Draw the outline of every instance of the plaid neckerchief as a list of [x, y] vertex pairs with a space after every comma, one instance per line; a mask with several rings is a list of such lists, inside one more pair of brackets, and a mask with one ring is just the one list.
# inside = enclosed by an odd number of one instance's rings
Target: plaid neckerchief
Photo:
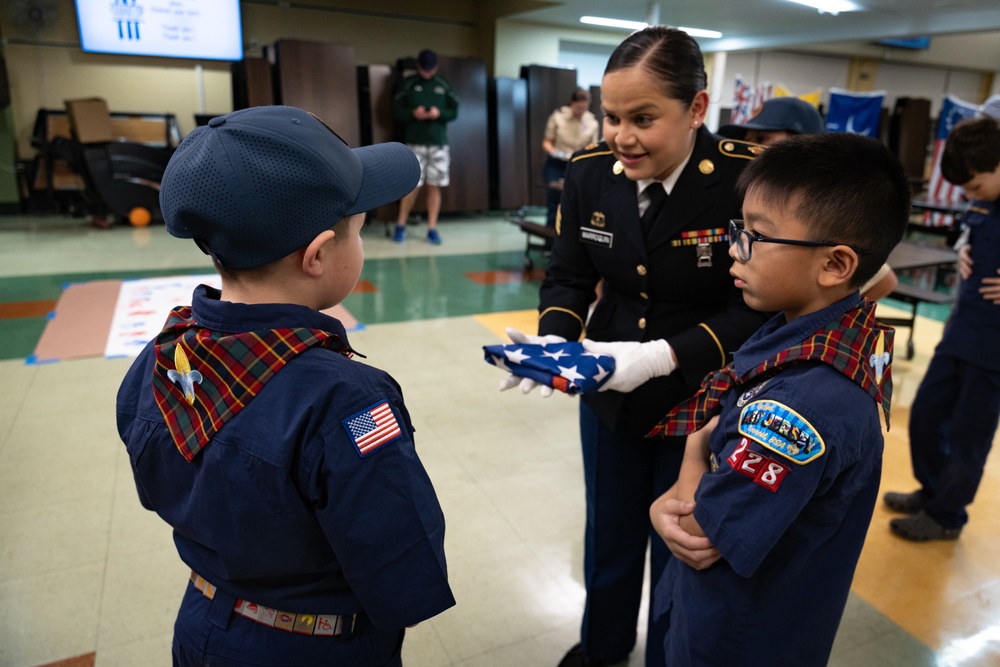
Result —
[[888, 430], [892, 385], [890, 364], [894, 330], [877, 322], [874, 315], [875, 303], [865, 300], [798, 343], [767, 359], [743, 375], [737, 375], [732, 363], [706, 377], [695, 396], [673, 408], [653, 429], [646, 437], [684, 435], [697, 431], [718, 412], [721, 399], [730, 389], [744, 386], [752, 380], [774, 375], [787, 366], [808, 361], [818, 361], [830, 365], [862, 387], [882, 407]]
[[267, 382], [296, 355], [311, 347], [318, 346], [331, 349], [350, 358], [352, 351], [339, 335], [316, 329], [284, 328], [234, 334], [214, 332], [199, 325], [192, 317], [191, 306], [173, 309], [155, 343], [155, 363], [153, 377], [154, 396], [178, 450], [190, 462], [224, 424], [250, 402]]

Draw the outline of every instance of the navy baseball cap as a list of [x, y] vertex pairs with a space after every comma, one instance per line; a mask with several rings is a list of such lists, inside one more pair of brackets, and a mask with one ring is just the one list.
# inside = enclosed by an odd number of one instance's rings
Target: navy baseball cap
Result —
[[418, 54], [417, 61], [421, 69], [428, 70], [434, 69], [437, 65], [438, 59], [437, 55], [433, 50], [425, 49]]
[[303, 110], [286, 106], [266, 106], [244, 109], [211, 119], [207, 125], [198, 127], [183, 140], [170, 159], [161, 181], [160, 204], [167, 230], [175, 237], [192, 239], [226, 269], [248, 269], [272, 263], [309, 244], [319, 234], [332, 228], [338, 220], [400, 199], [414, 189], [420, 176], [419, 163], [411, 150], [401, 143], [386, 143], [352, 149], [317, 117]]
[[797, 134], [815, 134], [824, 131], [824, 123], [817, 109], [810, 103], [795, 97], [777, 97], [765, 101], [758, 113], [745, 123], [725, 125], [718, 130], [720, 135], [732, 138], [741, 138], [747, 129], [778, 131], [786, 131]]

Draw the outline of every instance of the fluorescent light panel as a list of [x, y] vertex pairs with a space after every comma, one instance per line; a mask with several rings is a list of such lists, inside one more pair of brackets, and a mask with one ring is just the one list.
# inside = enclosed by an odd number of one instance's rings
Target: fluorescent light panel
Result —
[[[580, 18], [580, 23], [633, 30], [640, 30], [645, 28], [649, 25], [644, 22], [631, 21], [591, 16], [584, 16]], [[678, 26], [677, 29], [682, 30], [693, 37], [714, 38], [720, 38], [724, 35], [720, 32], [695, 28], [682, 27]]]
[[584, 16], [580, 18], [580, 23], [633, 30], [640, 30], [645, 28], [648, 24], [644, 22], [631, 21], [600, 17]]
[[787, 0], [787, 1], [811, 7], [823, 12], [836, 15], [840, 12], [858, 11], [860, 8], [857, 4], [848, 0]]

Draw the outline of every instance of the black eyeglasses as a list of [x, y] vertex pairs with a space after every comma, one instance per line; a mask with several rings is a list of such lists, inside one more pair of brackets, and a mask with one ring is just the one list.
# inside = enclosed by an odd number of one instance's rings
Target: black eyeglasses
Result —
[[785, 239], [765, 237], [744, 230], [744, 221], [740, 219], [732, 219], [729, 225], [729, 238], [730, 246], [736, 245], [738, 255], [741, 261], [746, 262], [752, 258], [752, 246], [754, 242], [769, 243], [811, 247], [833, 247], [839, 245], [847, 245], [859, 254], [867, 254], [868, 251], [846, 244], [831, 242], [823, 242], [800, 240]]

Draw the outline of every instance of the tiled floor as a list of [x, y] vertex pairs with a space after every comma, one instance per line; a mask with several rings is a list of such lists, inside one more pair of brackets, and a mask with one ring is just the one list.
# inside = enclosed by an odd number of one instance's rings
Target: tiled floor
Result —
[[[496, 215], [443, 221], [443, 246], [427, 246], [420, 226], [405, 245], [392, 244], [380, 223], [366, 227], [367, 264], [362, 277], [376, 289], [352, 295], [344, 305], [365, 327], [351, 335], [353, 345], [400, 380], [416, 427], [418, 449], [436, 485], [448, 521], [447, 554], [458, 606], [408, 632], [403, 656], [408, 667], [554, 665], [576, 639], [582, 604], [583, 492], [574, 400], [560, 394], [549, 399], [496, 390], [499, 372], [482, 361], [481, 345], [496, 342], [505, 325], [531, 328], [538, 283], [522, 279], [523, 234]], [[99, 231], [76, 219], [0, 217], [0, 562], [0, 666], [31, 667], [84, 655], [77, 664], [168, 666], [173, 617], [188, 575], [175, 553], [167, 526], [137, 502], [128, 462], [114, 427], [114, 395], [129, 360], [94, 358], [35, 365], [25, 363], [45, 325], [44, 316], [67, 282], [210, 271], [208, 260], [192, 245], [169, 238], [161, 227]], [[993, 555], [1000, 529], [1000, 468], [993, 462], [971, 513], [973, 519], [957, 543], [916, 545], [892, 538], [886, 527], [888, 515], [878, 507], [831, 663], [840, 666], [1000, 665], [1000, 566]], [[896, 361], [893, 427], [887, 438], [884, 487], [907, 489], [912, 485], [906, 449], [907, 410], [942, 325], [926, 319], [919, 321], [916, 358]], [[794, 619], [774, 619], [794, 632]], [[628, 664], [641, 665], [641, 645]]]

